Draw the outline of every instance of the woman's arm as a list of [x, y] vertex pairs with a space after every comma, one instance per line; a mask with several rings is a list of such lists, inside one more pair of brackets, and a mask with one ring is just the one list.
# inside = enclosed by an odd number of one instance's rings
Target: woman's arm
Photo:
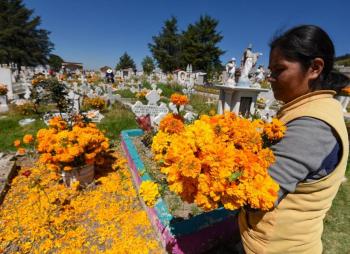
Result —
[[310, 181], [322, 178], [332, 172], [338, 163], [341, 151], [340, 141], [338, 141], [337, 136], [329, 125], [322, 121], [311, 117], [301, 117], [287, 124], [287, 130], [284, 138], [278, 143], [271, 147], [276, 157], [276, 162], [269, 168], [269, 172], [272, 178], [279, 183], [280, 187], [279, 198], [276, 204], [280, 202], [287, 193], [294, 192], [297, 184], [303, 181]]

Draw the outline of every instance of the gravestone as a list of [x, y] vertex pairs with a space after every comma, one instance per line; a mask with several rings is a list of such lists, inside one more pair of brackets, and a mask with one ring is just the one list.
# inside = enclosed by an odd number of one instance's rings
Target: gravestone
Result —
[[0, 83], [6, 85], [8, 90], [7, 97], [8, 95], [8, 99], [12, 100], [13, 99], [13, 95], [12, 76], [11, 69], [9, 68], [4, 68], [0, 67]]
[[79, 103], [80, 96], [77, 94], [73, 92], [75, 91], [70, 91], [68, 94], [68, 99], [72, 101], [73, 103], [73, 112], [79, 113], [80, 111], [80, 101]]
[[87, 95], [90, 89], [89, 86], [85, 83], [83, 83], [80, 88], [80, 92], [84, 95]]
[[7, 103], [7, 99], [6, 95], [0, 95], [0, 113], [8, 112], [9, 108]]
[[98, 96], [102, 95], [103, 91], [99, 86], [95, 88], [95, 91]]
[[24, 97], [27, 101], [30, 97], [31, 93], [31, 92], [29, 88], [30, 87], [26, 87], [26, 89]]
[[134, 113], [137, 117], [150, 115], [152, 127], [159, 123], [162, 118], [169, 112], [169, 110], [165, 103], [160, 103], [160, 105], [158, 105], [158, 101], [160, 100], [160, 96], [158, 92], [155, 88], [157, 86], [153, 86], [151, 91], [147, 93], [146, 98], [149, 104], [145, 105], [139, 101], [136, 102], [131, 108]]

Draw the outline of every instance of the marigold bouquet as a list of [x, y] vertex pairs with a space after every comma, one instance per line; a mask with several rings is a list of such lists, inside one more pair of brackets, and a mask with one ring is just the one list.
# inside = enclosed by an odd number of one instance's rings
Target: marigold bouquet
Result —
[[49, 122], [49, 129], [40, 129], [37, 134], [37, 138], [38, 142], [37, 151], [41, 154], [39, 160], [41, 162], [48, 165], [53, 169], [69, 171], [76, 167], [82, 166], [88, 164], [95, 164], [99, 165], [104, 163], [104, 153], [109, 149], [109, 141], [99, 129], [97, 129], [96, 125], [90, 123], [86, 124], [81, 122], [75, 123], [71, 129], [68, 129], [68, 124], [59, 117], [54, 117]]
[[279, 186], [269, 175], [267, 169], [275, 160], [272, 151], [267, 147], [267, 143], [277, 142], [284, 134], [286, 127], [277, 120], [270, 123], [265, 123], [261, 120], [252, 121], [237, 116], [233, 113], [226, 112], [224, 115], [202, 116], [192, 124], [185, 125], [177, 115], [169, 114], [160, 124], [159, 131], [153, 140], [152, 149], [155, 160], [160, 163], [162, 172], [167, 175], [167, 180], [170, 190], [176, 193], [185, 201], [196, 204], [207, 211], [215, 209], [222, 205], [227, 209], [233, 210], [244, 206], [248, 206], [254, 209], [267, 210], [271, 209], [277, 197]]
[[101, 110], [105, 108], [106, 104], [106, 103], [104, 99], [100, 97], [96, 97], [90, 98], [86, 97], [83, 102], [83, 106], [90, 109], [96, 109]]
[[7, 86], [3, 84], [0, 84], [0, 95], [6, 95], [8, 91]]
[[32, 80], [32, 85], [35, 86], [40, 83], [45, 81], [46, 80], [44, 75], [39, 75], [41, 74], [34, 76]]

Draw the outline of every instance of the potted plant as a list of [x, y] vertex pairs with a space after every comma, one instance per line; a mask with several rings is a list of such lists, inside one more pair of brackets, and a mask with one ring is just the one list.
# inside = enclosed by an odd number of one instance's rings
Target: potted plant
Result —
[[94, 178], [94, 164], [100, 165], [104, 163], [104, 155], [106, 154], [109, 147], [109, 141], [99, 129], [97, 129], [95, 124], [82, 122], [81, 118], [75, 119], [74, 124], [70, 127], [61, 117], [57, 116], [49, 120], [49, 128], [39, 130], [37, 134], [38, 145], [37, 150], [40, 154], [39, 161], [47, 165], [51, 169], [59, 171], [66, 186], [70, 186], [73, 182], [78, 181], [83, 186], [92, 182]]

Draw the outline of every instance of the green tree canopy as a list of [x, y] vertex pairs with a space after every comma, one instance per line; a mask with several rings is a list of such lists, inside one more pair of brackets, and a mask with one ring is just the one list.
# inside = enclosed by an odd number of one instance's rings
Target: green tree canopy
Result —
[[194, 24], [190, 24], [187, 29], [187, 30], [183, 32], [182, 41], [182, 62], [186, 64], [192, 64], [194, 70], [201, 70], [207, 72], [207, 77], [211, 77], [214, 73], [222, 70], [222, 65], [220, 60], [220, 56], [225, 52], [219, 48], [217, 44], [221, 41], [223, 37], [220, 33], [216, 31], [218, 23], [218, 21], [214, 19], [209, 16], [205, 15], [200, 17], [199, 21]]
[[47, 63], [49, 54], [53, 47], [53, 45], [49, 39], [49, 32], [43, 29], [38, 28], [41, 22], [40, 16], [33, 16], [33, 10], [27, 9], [22, 2], [22, 0], [0, 0], [0, 63], [6, 64], [15, 63], [19, 69], [23, 66], [35, 66], [41, 64], [43, 65]]
[[48, 63], [51, 69], [55, 71], [56, 72], [60, 71], [62, 64], [65, 61], [59, 56], [54, 54], [50, 54], [49, 56]]
[[116, 70], [119, 70], [131, 68], [134, 70], [136, 70], [136, 66], [133, 59], [125, 52], [119, 59], [119, 62], [117, 63]]
[[142, 63], [143, 71], [148, 75], [152, 73], [155, 68], [155, 66], [154, 62], [152, 58], [148, 56], [147, 56], [143, 59]]
[[165, 72], [171, 72], [180, 67], [181, 65], [181, 58], [180, 54], [181, 52], [180, 48], [181, 44], [181, 36], [178, 32], [177, 24], [177, 20], [175, 17], [171, 17], [171, 18], [165, 21], [164, 26], [158, 36], [153, 36], [153, 43], [148, 44], [154, 58], [157, 62], [160, 68]]

